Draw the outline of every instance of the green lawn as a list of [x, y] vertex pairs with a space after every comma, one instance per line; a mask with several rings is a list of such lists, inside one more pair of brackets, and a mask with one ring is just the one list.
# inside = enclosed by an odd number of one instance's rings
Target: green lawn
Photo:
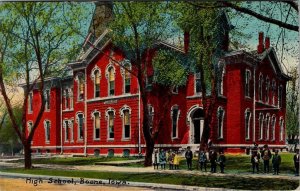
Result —
[[86, 178], [105, 179], [123, 180], [127, 181], [142, 182], [161, 183], [181, 185], [188, 185], [204, 187], [212, 187], [232, 189], [263, 190], [294, 190], [299, 186], [299, 182], [295, 180], [266, 179], [256, 178], [245, 178], [233, 176], [227, 176], [221, 177], [202, 175], [192, 175], [174, 174], [152, 173], [133, 173], [111, 172], [84, 171], [64, 170], [32, 169], [30, 170], [18, 169], [4, 169], [1, 171], [9, 172], [42, 175], [76, 177]]
[[[97, 162], [119, 161], [128, 160], [134, 160], [138, 158], [132, 157], [68, 157], [64, 158], [58, 157], [60, 158], [40, 158], [32, 159], [32, 163], [35, 164], [51, 164], [70, 165], [93, 165]], [[19, 162], [24, 162], [23, 158], [22, 160], [16, 161]]]

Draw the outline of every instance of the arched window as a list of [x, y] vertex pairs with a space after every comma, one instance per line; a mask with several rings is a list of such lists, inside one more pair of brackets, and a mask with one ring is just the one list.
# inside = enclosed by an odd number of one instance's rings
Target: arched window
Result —
[[45, 95], [44, 93], [45, 99], [45, 110], [48, 111], [50, 110], [50, 90], [48, 89], [46, 90], [45, 91]]
[[265, 99], [266, 103], [269, 103], [270, 89], [270, 81], [268, 77], [266, 78], [265, 91], [266, 91], [265, 94]]
[[70, 102], [69, 98], [70, 100], [69, 90], [70, 89], [66, 88], [64, 90], [64, 103], [65, 109], [69, 109], [70, 107], [70, 103], [69, 100]]
[[171, 112], [172, 128], [172, 138], [178, 138], [178, 123], [180, 112], [179, 107], [178, 109], [178, 105], [174, 105], [173, 107], [172, 105]]
[[262, 113], [260, 113], [259, 116], [259, 140], [262, 140], [263, 138], [263, 131], [264, 117]]
[[28, 121], [27, 125], [28, 137], [33, 127], [33, 122], [32, 121]]
[[97, 111], [96, 110], [93, 114], [94, 126], [94, 140], [100, 140], [100, 113]]
[[115, 110], [111, 108], [108, 108], [106, 111], [106, 116], [108, 128], [108, 137], [107, 135], [108, 139], [109, 140], [113, 140], [114, 138], [114, 122], [115, 114]]
[[282, 103], [283, 91], [283, 87], [284, 86], [280, 85], [278, 91], [278, 107], [282, 107]]
[[276, 103], [275, 99], [276, 89], [276, 82], [274, 78], [272, 81], [272, 105], [275, 105]]
[[271, 136], [271, 140], [274, 141], [275, 139], [275, 133], [276, 121], [276, 117], [274, 114], [272, 117], [271, 126], [272, 130], [270, 131], [272, 132]]
[[122, 119], [123, 123], [122, 134], [122, 138], [125, 139], [130, 139], [131, 129], [131, 116], [130, 118], [131, 113], [131, 109], [127, 106], [123, 106], [120, 110], [120, 115]]
[[280, 141], [283, 141], [284, 139], [284, 122], [283, 117], [280, 117], [279, 123], [280, 131]]
[[84, 99], [84, 91], [85, 87], [84, 82], [85, 84], [85, 79], [83, 73], [81, 73], [81, 72], [77, 74], [77, 78], [76, 79], [78, 86], [78, 100], [81, 101]]
[[246, 97], [250, 97], [250, 84], [251, 74], [250, 70], [246, 70], [245, 75], [245, 95]]
[[33, 94], [31, 91], [28, 95], [28, 113], [32, 113], [33, 111]]
[[246, 140], [250, 139], [250, 130], [251, 116], [251, 112], [249, 108], [245, 110], [245, 138]]
[[84, 115], [82, 113], [78, 113], [77, 115], [78, 131], [78, 140], [83, 140], [84, 136]]
[[108, 84], [109, 92], [109, 96], [111, 96], [115, 95], [115, 71], [113, 67], [112, 66], [108, 68]]
[[95, 70], [94, 73], [94, 96], [95, 98], [100, 97], [100, 72], [99, 70]]
[[218, 86], [218, 93], [219, 95], [223, 95], [224, 83], [225, 69], [225, 65], [224, 61], [220, 61], [218, 64], [219, 73], [218, 77], [219, 75]]
[[125, 68], [121, 68], [121, 72], [123, 76], [123, 91], [126, 95], [126, 93], [130, 93], [131, 85], [131, 73], [130, 75], [131, 68], [131, 64], [127, 61], [123, 61], [125, 62], [124, 67]]
[[268, 140], [269, 140], [270, 136], [269, 138], [270, 132], [270, 124], [271, 118], [269, 112], [266, 116], [266, 121], [265, 119], [266, 126], [265, 130], [266, 128], [265, 137], [266, 135], [265, 139]]
[[70, 139], [70, 121], [69, 120], [65, 120], [64, 119], [63, 124], [65, 131], [65, 142], [69, 141]]
[[50, 143], [50, 121], [46, 120], [44, 121], [45, 135], [45, 141], [46, 143]]
[[259, 96], [259, 101], [262, 101], [263, 97], [263, 93], [262, 89], [263, 91], [262, 85], [263, 87], [263, 77], [261, 73], [259, 76], [259, 82], [258, 86], [259, 92], [258, 90]]
[[150, 104], [148, 104], [148, 111], [149, 125], [150, 132], [152, 133], [153, 124], [154, 120], [154, 107]]
[[223, 130], [224, 118], [225, 112], [223, 108], [221, 107], [219, 107], [217, 112], [218, 122], [218, 138], [221, 139], [223, 138]]

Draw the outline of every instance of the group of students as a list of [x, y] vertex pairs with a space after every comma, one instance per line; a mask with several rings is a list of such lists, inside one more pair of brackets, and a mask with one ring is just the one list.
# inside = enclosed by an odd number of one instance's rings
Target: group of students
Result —
[[[273, 171], [273, 175], [278, 175], [279, 173], [280, 166], [281, 162], [281, 157], [278, 153], [278, 149], [277, 151], [276, 149], [273, 156], [268, 146], [269, 145], [264, 145], [263, 149], [260, 153], [258, 150], [258, 146], [255, 142], [254, 144], [254, 148], [252, 150], [251, 157], [252, 169], [252, 173], [255, 173], [255, 169], [258, 174], [259, 172], [259, 167], [260, 161], [262, 158], [263, 164], [263, 169], [264, 173], [269, 173], [270, 171], [270, 160], [272, 163]], [[295, 175], [298, 176], [299, 174], [299, 152], [296, 152], [296, 154], [294, 156]]]
[[[159, 150], [155, 149], [152, 160], [153, 162], [154, 169], [158, 169], [160, 164], [161, 169], [165, 171], [167, 163], [169, 166], [169, 170], [174, 170], [172, 169], [178, 170], [179, 166], [180, 158], [178, 154], [178, 151], [174, 151], [170, 150], [167, 152], [163, 149]], [[198, 156], [198, 160], [200, 168], [201, 171], [205, 170], [206, 173], [207, 169], [207, 162], [211, 162], [211, 172], [216, 174], [217, 164], [220, 166], [220, 172], [224, 174], [224, 170], [226, 159], [226, 158], [224, 154], [221, 150], [218, 157], [217, 153], [213, 148], [209, 153], [208, 157], [205, 151], [201, 150]], [[185, 156], [188, 170], [192, 170], [192, 165], [193, 153], [190, 148], [191, 147], [187, 147], [187, 151], [185, 152]]]

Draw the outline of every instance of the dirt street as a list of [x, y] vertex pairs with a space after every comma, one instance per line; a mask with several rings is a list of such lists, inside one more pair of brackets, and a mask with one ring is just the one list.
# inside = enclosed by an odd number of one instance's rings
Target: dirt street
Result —
[[132, 191], [139, 190], [150, 191], [151, 189], [137, 187], [121, 186], [117, 187], [117, 186], [95, 185], [78, 185], [68, 184], [62, 185], [54, 184], [50, 184], [45, 181], [42, 183], [35, 186], [34, 185], [30, 183], [26, 183], [26, 179], [17, 178], [19, 179], [6, 178], [0, 177], [0, 191], [88, 191], [124, 191]]

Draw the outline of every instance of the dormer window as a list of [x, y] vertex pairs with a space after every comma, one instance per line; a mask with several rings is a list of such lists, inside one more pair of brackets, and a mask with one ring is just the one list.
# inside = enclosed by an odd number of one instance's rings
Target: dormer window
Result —
[[195, 94], [198, 95], [200, 94], [202, 90], [201, 85], [201, 76], [200, 72], [196, 72], [198, 73], [195, 73]]
[[115, 95], [115, 71], [113, 67], [111, 67], [113, 66], [109, 67], [108, 72], [108, 92], [109, 96], [111, 96]]
[[80, 72], [77, 76], [77, 80], [76, 78], [78, 85], [78, 100], [81, 101], [84, 99], [84, 92], [85, 86], [84, 82], [85, 84], [85, 79], [83, 74], [81, 73]]

